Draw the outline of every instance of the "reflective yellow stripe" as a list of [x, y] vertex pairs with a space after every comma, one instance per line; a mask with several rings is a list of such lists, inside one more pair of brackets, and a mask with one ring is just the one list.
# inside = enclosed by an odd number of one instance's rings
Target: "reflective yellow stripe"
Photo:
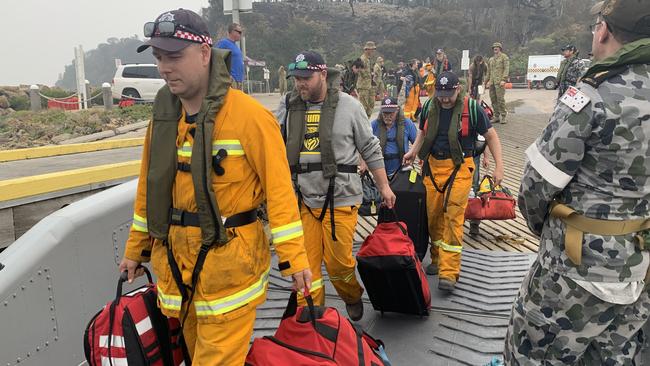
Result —
[[197, 316], [204, 316], [224, 314], [245, 305], [264, 294], [267, 286], [270, 268], [265, 271], [260, 279], [251, 286], [232, 295], [219, 299], [211, 301], [194, 301]]
[[[323, 288], [323, 281], [321, 277], [320, 279], [314, 280], [312, 281], [310, 289], [310, 292], [314, 292], [322, 288]], [[303, 297], [303, 294], [299, 292], [298, 295], [298, 297]]]
[[222, 149], [226, 150], [229, 156], [241, 156], [245, 155], [243, 148], [239, 140], [216, 140], [213, 142], [212, 155], [217, 155], [218, 151]]
[[158, 294], [158, 299], [160, 303], [161, 307], [169, 310], [176, 311], [180, 311], [182, 303], [182, 297], [174, 295], [167, 295], [162, 292], [159, 287], [157, 288]]
[[450, 252], [461, 253], [462, 251], [462, 246], [457, 246], [448, 244], [441, 240], [439, 240], [433, 243], [433, 244], [441, 248], [445, 251]]
[[333, 281], [343, 281], [347, 283], [354, 277], [354, 272], [350, 272], [347, 276], [344, 277], [330, 276], [330, 280]]
[[275, 228], [271, 230], [273, 242], [275, 244], [281, 243], [295, 238], [303, 236], [303, 231], [302, 224], [300, 220], [299, 220], [292, 223]]
[[319, 155], [322, 153], [318, 152], [311, 152], [305, 151], [307, 152], [300, 152], [301, 155]]
[[134, 213], [133, 218], [133, 222], [132, 226], [134, 230], [142, 232], [148, 233], [148, 229], [147, 222], [146, 218], [140, 216]]
[[183, 157], [191, 157], [192, 155], [192, 145], [188, 142], [186, 141], [183, 145], [182, 147], [177, 149], [177, 155]]

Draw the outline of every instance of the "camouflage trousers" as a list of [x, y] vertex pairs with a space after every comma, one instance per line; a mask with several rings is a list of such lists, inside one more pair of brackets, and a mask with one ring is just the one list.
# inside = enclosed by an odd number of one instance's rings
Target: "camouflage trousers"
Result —
[[505, 88], [499, 85], [491, 85], [489, 89], [489, 93], [492, 106], [494, 110], [494, 119], [505, 123], [507, 112], [505, 98]]
[[650, 315], [650, 290], [646, 289], [635, 303], [628, 305], [611, 304], [603, 301], [582, 288], [569, 278], [546, 270], [536, 261], [523, 282], [511, 314], [504, 353], [505, 365], [529, 366], [584, 365], [639, 365], [639, 359], [645, 340], [642, 328]]
[[363, 106], [368, 117], [370, 117], [373, 111], [375, 103], [375, 93], [374, 89], [357, 89], [358, 96], [359, 100]]

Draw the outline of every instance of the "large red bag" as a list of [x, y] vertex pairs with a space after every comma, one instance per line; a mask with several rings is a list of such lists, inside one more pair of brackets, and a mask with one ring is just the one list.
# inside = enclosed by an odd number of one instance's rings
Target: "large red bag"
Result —
[[298, 308], [297, 301], [297, 292], [292, 292], [288, 304], [279, 327], [274, 336], [267, 336], [255, 339], [246, 359], [245, 366], [277, 366], [281, 365], [302, 366], [391, 366], [385, 354], [383, 343], [372, 338], [359, 327], [350, 322], [347, 318], [342, 317], [336, 309], [327, 307], [314, 306], [310, 295], [305, 296], [308, 306]]
[[378, 223], [373, 233], [366, 238], [356, 257], [360, 275], [374, 309], [382, 312], [395, 312], [419, 315], [428, 315], [431, 303], [431, 295], [428, 282], [420, 261], [417, 255], [412, 241], [409, 236], [406, 224], [398, 221], [396, 212], [382, 207], [380, 211]]
[[[469, 198], [465, 213], [465, 219], [470, 220], [507, 220], [516, 218], [515, 208], [517, 202], [508, 189], [504, 187], [495, 187], [492, 177], [486, 176], [483, 178], [489, 182], [489, 190], [485, 192], [479, 192], [477, 197]], [[485, 186], [482, 182], [481, 186]]]
[[190, 365], [189, 356], [183, 340], [179, 319], [165, 317], [157, 306], [157, 291], [150, 272], [143, 266], [148, 279], [148, 284], [122, 296], [122, 285], [126, 278], [126, 272], [122, 273], [118, 282], [116, 298], [105, 305], [91, 320], [87, 326], [84, 335], [84, 349], [87, 362], [92, 366], [143, 366], [147, 365], [158, 366], [169, 366]]

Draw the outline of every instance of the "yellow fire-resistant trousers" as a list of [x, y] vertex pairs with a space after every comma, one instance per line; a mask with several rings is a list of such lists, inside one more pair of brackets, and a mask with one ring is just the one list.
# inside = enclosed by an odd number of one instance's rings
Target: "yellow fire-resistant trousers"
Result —
[[[428, 225], [432, 244], [431, 251], [432, 263], [437, 264], [439, 277], [457, 281], [459, 277], [461, 261], [464, 215], [472, 185], [473, 172], [475, 168], [473, 158], [468, 157], [460, 167], [451, 186], [447, 188], [449, 195], [446, 213], [443, 209], [445, 193], [438, 192], [432, 183], [430, 177], [425, 177], [424, 182], [426, 190]], [[432, 175], [438, 188], [442, 189], [454, 170], [454, 165], [452, 159], [438, 160], [430, 156], [428, 160]]]
[[256, 316], [256, 308], [248, 305], [228, 313], [222, 318], [218, 320], [203, 320], [198, 323], [193, 307], [190, 311], [183, 328], [183, 333], [193, 365], [206, 366], [220, 365], [227, 366], [243, 366], [247, 354]]
[[[357, 207], [351, 206], [338, 207], [334, 210], [336, 242], [332, 240], [330, 215], [329, 208], [322, 222], [318, 220], [322, 209], [309, 209], [303, 204], [301, 208], [301, 216], [304, 233], [304, 240], [312, 274], [312, 282], [311, 295], [316, 305], [324, 305], [325, 297], [325, 290], [323, 286], [321, 265], [323, 261], [332, 284], [343, 301], [347, 304], [357, 303], [361, 298], [363, 291], [356, 277], [355, 268], [356, 262], [352, 254], [353, 239], [357, 222]], [[305, 305], [304, 300], [299, 298], [300, 305]]]
[[404, 116], [409, 119], [414, 120], [417, 109], [419, 105], [419, 99], [420, 89], [418, 85], [417, 85], [409, 90], [409, 94], [406, 99], [404, 106]]

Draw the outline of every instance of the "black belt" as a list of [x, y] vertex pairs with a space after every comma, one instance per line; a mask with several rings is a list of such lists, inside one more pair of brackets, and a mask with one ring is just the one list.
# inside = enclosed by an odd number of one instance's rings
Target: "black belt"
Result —
[[382, 157], [384, 157], [384, 160], [399, 160], [401, 159], [401, 155], [399, 154], [386, 154]]
[[[169, 212], [169, 221], [170, 225], [200, 227], [199, 217], [199, 213], [185, 211], [175, 208], [171, 208]], [[225, 220], [224, 227], [229, 228], [238, 227], [250, 224], [257, 220], [257, 209], [252, 209], [254, 210], [247, 211], [230, 216]]]
[[[302, 163], [300, 164], [291, 166], [290, 170], [292, 174], [300, 174], [312, 172], [317, 171], [323, 171], [322, 163]], [[357, 173], [357, 165], [336, 164], [337, 172], [344, 173]]]
[[[431, 155], [434, 159], [438, 160], [442, 160], [451, 159], [452, 157], [451, 152], [449, 151], [432, 151]], [[463, 150], [463, 157], [472, 157], [473, 155], [473, 151], [471, 150]]]

